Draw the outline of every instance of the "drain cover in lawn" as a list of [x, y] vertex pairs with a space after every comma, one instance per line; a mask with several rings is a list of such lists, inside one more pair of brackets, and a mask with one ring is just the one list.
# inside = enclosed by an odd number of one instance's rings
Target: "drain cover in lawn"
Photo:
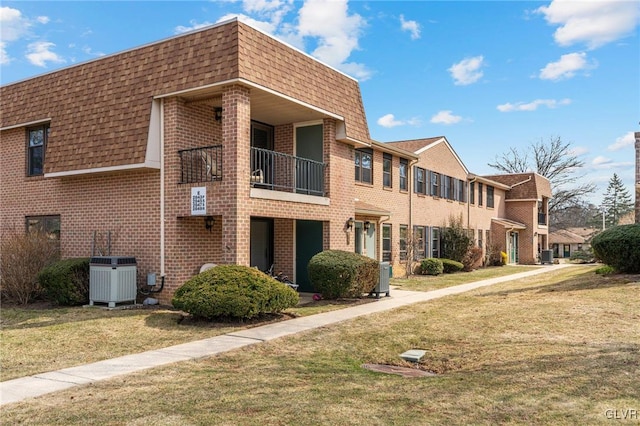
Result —
[[362, 367], [366, 369], [378, 372], [399, 375], [405, 377], [431, 377], [436, 376], [436, 374], [428, 371], [425, 371], [414, 368], [403, 367], [383, 364], [363, 364]]

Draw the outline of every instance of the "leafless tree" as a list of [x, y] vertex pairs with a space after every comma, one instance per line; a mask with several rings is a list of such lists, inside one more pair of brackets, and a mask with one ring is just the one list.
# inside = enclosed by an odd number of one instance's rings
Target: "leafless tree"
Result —
[[537, 142], [532, 143], [523, 150], [512, 148], [508, 151], [496, 157], [495, 162], [487, 164], [492, 168], [507, 173], [522, 173], [534, 171], [548, 179], [551, 184], [553, 197], [549, 204], [549, 212], [551, 224], [559, 224], [564, 212], [583, 204], [585, 196], [592, 193], [596, 190], [596, 186], [591, 183], [578, 184], [577, 181], [585, 175], [578, 174], [579, 169], [584, 166], [584, 162], [577, 157], [571, 150], [571, 144], [563, 141], [559, 136], [551, 137], [546, 141], [541, 139]]

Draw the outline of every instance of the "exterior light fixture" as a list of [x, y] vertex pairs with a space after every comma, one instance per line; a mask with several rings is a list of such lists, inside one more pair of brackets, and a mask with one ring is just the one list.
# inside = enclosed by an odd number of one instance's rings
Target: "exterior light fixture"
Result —
[[349, 232], [353, 227], [355, 221], [354, 221], [353, 217], [350, 217], [346, 222], [346, 231]]
[[365, 221], [363, 226], [365, 231], [368, 230], [369, 230], [370, 226], [371, 226], [371, 222], [369, 221]]
[[214, 117], [216, 121], [220, 122], [222, 118], [222, 114], [223, 108], [221, 107], [214, 107]]
[[214, 222], [214, 218], [211, 216], [206, 216], [204, 220], [205, 228], [207, 230], [210, 232], [212, 232]]

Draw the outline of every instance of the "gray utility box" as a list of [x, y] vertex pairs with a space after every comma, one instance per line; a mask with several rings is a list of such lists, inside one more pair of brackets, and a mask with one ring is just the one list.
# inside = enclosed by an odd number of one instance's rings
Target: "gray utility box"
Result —
[[135, 257], [109, 256], [102, 256], [90, 258], [90, 286], [89, 293], [90, 305], [94, 305], [95, 302], [107, 303], [109, 307], [115, 307], [116, 303], [132, 301], [135, 304], [137, 291], [137, 267]]
[[379, 299], [381, 293], [385, 293], [388, 298], [390, 294], [389, 284], [390, 280], [390, 262], [380, 262], [379, 278], [378, 283], [375, 288], [369, 295], [374, 295]]
[[553, 263], [553, 251], [551, 250], [542, 250], [541, 253], [541, 263], [544, 264], [546, 263], [551, 264]]

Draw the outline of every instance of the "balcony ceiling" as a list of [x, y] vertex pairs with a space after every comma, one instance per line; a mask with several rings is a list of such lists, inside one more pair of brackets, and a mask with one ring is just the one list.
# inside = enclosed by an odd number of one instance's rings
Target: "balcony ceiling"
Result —
[[[320, 120], [324, 118], [333, 118], [342, 119], [339, 116], [299, 102], [284, 96], [254, 87], [251, 87], [251, 119], [267, 124], [274, 125]], [[222, 87], [213, 87], [204, 89], [190, 92], [181, 96], [188, 103], [193, 103], [210, 105], [213, 107], [222, 107]]]

